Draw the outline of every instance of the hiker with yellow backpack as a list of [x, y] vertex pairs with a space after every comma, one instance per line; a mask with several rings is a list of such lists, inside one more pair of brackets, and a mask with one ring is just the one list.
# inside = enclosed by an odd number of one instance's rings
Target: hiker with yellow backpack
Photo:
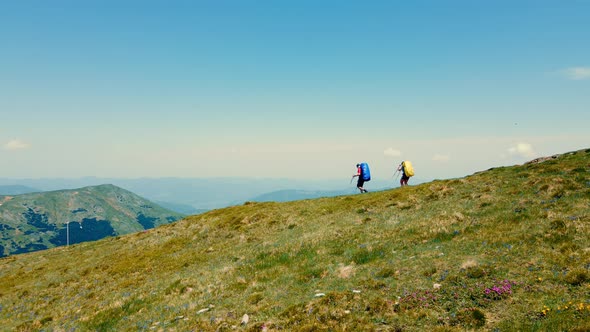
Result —
[[406, 160], [401, 162], [397, 169], [398, 172], [401, 171], [402, 176], [400, 180], [400, 186], [403, 186], [408, 185], [408, 181], [410, 177], [414, 176], [414, 170], [412, 165], [411, 162]]

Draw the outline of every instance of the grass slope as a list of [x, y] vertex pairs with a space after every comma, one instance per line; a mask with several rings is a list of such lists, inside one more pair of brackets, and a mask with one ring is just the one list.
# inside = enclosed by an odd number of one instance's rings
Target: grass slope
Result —
[[[141, 233], [0, 259], [0, 324], [5, 330], [186, 331], [267, 330], [324, 331], [456, 331], [473, 330], [496, 331], [590, 331], [590, 150], [582, 150], [539, 163], [493, 169], [460, 179], [439, 181], [387, 191], [284, 203], [251, 203], [213, 211]], [[250, 318], [247, 324], [240, 324], [245, 314]]]

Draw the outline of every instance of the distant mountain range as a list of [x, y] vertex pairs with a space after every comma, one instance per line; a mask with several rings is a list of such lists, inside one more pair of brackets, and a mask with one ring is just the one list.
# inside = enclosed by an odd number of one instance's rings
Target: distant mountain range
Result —
[[[348, 174], [342, 179], [327, 179], [323, 180], [303, 179], [257, 178], [164, 178], [100, 178], [96, 177], [68, 178], [12, 179], [0, 178], [0, 185], [21, 185], [39, 189], [44, 191], [70, 189], [109, 183], [133, 192], [171, 210], [185, 214], [196, 214], [213, 209], [242, 204], [247, 201], [256, 200], [257, 196], [269, 195], [286, 190], [296, 192], [307, 192], [311, 196], [289, 195], [291, 197], [309, 198], [347, 194], [358, 192]], [[366, 185], [369, 192], [379, 190], [375, 188], [393, 188], [399, 186], [398, 180], [391, 179], [383, 180], [374, 179]], [[412, 178], [409, 184], [414, 185], [431, 180], [424, 179]], [[315, 192], [327, 193], [319, 196]]]
[[188, 204], [175, 203], [160, 201], [152, 201], [162, 207], [172, 211], [186, 215], [193, 215], [202, 213], [207, 211], [210, 209], [198, 209]]
[[101, 185], [75, 189], [12, 195], [0, 195], [0, 257], [8, 255], [40, 250], [63, 245], [95, 240], [110, 236], [130, 233], [152, 228], [181, 219], [184, 215], [166, 209], [131, 192], [112, 185]]
[[285, 202], [298, 200], [311, 199], [323, 197], [331, 197], [343, 195], [349, 195], [359, 191], [355, 189], [344, 190], [326, 191], [293, 190], [283, 190], [275, 191], [260, 195], [252, 198], [250, 201], [261, 202], [268, 202], [272, 201], [277, 202]]
[[39, 192], [43, 190], [41, 190], [26, 186], [22, 185], [0, 185], [0, 195], [17, 195], [36, 192]]

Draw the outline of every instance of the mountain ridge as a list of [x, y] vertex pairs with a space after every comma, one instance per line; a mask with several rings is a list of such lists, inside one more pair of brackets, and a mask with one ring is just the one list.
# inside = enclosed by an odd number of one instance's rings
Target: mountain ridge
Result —
[[0, 196], [0, 256], [50, 248], [57, 246], [98, 239], [105, 237], [131, 233], [151, 228], [180, 219], [183, 215], [165, 209], [128, 191], [110, 184], [73, 189], [65, 189], [52, 191]]

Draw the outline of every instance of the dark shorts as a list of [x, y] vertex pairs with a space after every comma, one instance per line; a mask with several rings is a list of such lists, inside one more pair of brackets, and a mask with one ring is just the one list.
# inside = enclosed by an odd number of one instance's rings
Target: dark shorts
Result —
[[357, 183], [357, 187], [362, 187], [365, 181], [362, 179], [363, 178], [359, 176]]
[[408, 177], [404, 174], [403, 174], [400, 180], [400, 184], [402, 185], [406, 184], [404, 185], [407, 185], [409, 178], [410, 177]]

